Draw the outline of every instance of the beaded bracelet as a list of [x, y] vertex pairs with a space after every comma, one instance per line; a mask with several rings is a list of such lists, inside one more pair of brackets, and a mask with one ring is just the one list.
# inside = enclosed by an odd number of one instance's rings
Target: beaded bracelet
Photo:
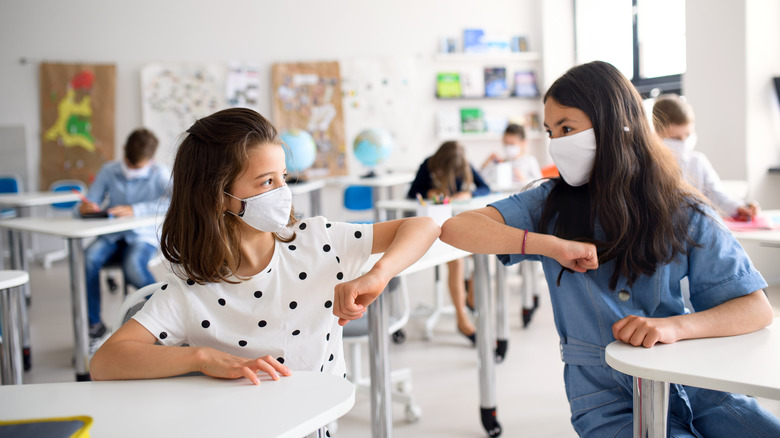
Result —
[[524, 233], [523, 241], [522, 245], [521, 254], [524, 255], [525, 255], [525, 250], [528, 233], [528, 229], [526, 229]]

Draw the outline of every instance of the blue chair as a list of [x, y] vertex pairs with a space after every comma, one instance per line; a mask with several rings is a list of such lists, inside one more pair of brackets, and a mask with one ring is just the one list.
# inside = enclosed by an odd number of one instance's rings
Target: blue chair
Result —
[[[374, 206], [373, 193], [373, 188], [369, 186], [347, 186], [344, 191], [343, 205], [346, 210], [356, 212], [373, 211]], [[374, 223], [373, 218], [372, 220], [354, 221], [349, 221], [353, 223]]]
[[[22, 179], [17, 175], [10, 174], [8, 175], [0, 175], [0, 193], [12, 194], [15, 193], [21, 193], [23, 190]], [[13, 208], [0, 209], [0, 219], [12, 218], [16, 216], [16, 210]]]

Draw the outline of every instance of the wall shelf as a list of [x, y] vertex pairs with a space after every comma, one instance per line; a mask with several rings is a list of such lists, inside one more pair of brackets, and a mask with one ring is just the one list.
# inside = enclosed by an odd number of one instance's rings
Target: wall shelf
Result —
[[434, 61], [441, 62], [465, 62], [490, 63], [495, 62], [499, 63], [504, 62], [532, 62], [541, 60], [541, 55], [536, 52], [508, 52], [486, 53], [471, 53], [457, 52], [455, 53], [437, 54], [433, 56]]

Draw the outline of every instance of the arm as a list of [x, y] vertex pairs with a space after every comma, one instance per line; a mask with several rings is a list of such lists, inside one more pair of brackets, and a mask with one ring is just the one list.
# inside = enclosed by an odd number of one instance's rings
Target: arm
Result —
[[231, 379], [246, 377], [256, 385], [260, 383], [257, 372], [265, 372], [275, 380], [279, 378], [278, 373], [287, 376], [291, 374], [288, 368], [270, 356], [254, 359], [248, 359], [235, 356], [207, 347], [179, 347], [154, 345], [156, 338], [146, 328], [132, 318], [126, 323], [103, 344], [90, 361], [90, 376], [96, 380], [143, 379], [169, 377], [197, 371], [213, 377]]
[[771, 324], [773, 316], [772, 309], [762, 289], [749, 294], [732, 299], [710, 309], [689, 314], [673, 316], [665, 318], [648, 318], [631, 315], [618, 321], [612, 326], [613, 334], [616, 339], [635, 346], [651, 347], [657, 343], [673, 343], [679, 340], [712, 337], [730, 336], [748, 333], [761, 329]]
[[473, 180], [476, 187], [474, 191], [472, 192], [472, 196], [481, 196], [486, 195], [490, 193], [490, 188], [478, 172], [471, 166], [470, 166], [472, 173]]
[[[448, 244], [473, 253], [486, 254], [521, 254], [525, 230], [505, 225], [503, 216], [494, 207], [485, 207], [480, 209], [464, 212], [448, 220], [443, 224], [440, 239]], [[550, 235], [529, 232], [526, 239], [525, 254], [536, 254], [553, 258], [563, 266], [579, 272], [584, 272], [598, 267], [598, 261], [596, 249], [593, 244], [566, 240]]]
[[376, 262], [369, 272], [353, 280], [339, 284], [335, 287], [334, 314], [339, 317], [339, 324], [344, 325], [350, 320], [360, 318], [366, 310], [367, 306], [377, 298], [391, 279], [424, 255], [440, 234], [440, 229], [431, 217], [414, 217], [373, 224], [373, 234], [372, 253], [384, 253], [382, 257]]
[[118, 205], [111, 208], [109, 212], [116, 217], [129, 216], [145, 216], [158, 214], [167, 211], [170, 201], [172, 187], [170, 183], [170, 171], [164, 166], [156, 165], [150, 178], [139, 190], [141, 199], [128, 205]]
[[432, 187], [432, 184], [429, 171], [427, 167], [428, 160], [425, 160], [420, 166], [414, 179], [410, 186], [407, 197], [411, 199], [415, 199], [418, 193], [423, 197], [427, 197], [429, 191]]
[[94, 180], [85, 197], [90, 202], [82, 202], [77, 207], [77, 212], [81, 215], [98, 212], [101, 210], [100, 205], [108, 192], [110, 174], [104, 165], [98, 172]]

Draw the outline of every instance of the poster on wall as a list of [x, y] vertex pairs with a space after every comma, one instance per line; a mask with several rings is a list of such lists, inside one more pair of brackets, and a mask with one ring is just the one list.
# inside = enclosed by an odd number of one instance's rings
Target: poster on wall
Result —
[[143, 67], [141, 71], [142, 124], [159, 138], [159, 147], [155, 157], [158, 161], [171, 166], [175, 157], [175, 149], [179, 138], [197, 119], [207, 116], [226, 107], [226, 82], [227, 66], [221, 63], [200, 63], [196, 64], [174, 63], [152, 63]]
[[114, 64], [80, 64], [40, 63], [40, 96], [41, 150], [39, 187], [45, 191], [54, 181], [65, 179], [76, 179], [89, 184], [104, 163], [114, 158], [116, 69]]
[[244, 63], [235, 61], [228, 64], [228, 70], [226, 80], [226, 95], [227, 105], [231, 107], [241, 107], [253, 109], [259, 112], [259, 89], [260, 83], [259, 64], [253, 63]]
[[[349, 145], [353, 145], [356, 139], [361, 133], [382, 132], [389, 134], [390, 143], [386, 145], [376, 145], [384, 148], [379, 153], [382, 158], [371, 162], [378, 154], [365, 154], [361, 156], [360, 151], [354, 148], [350, 162], [363, 173], [374, 170], [380, 172], [385, 169], [410, 167], [409, 160], [422, 161], [422, 157], [417, 157], [410, 145], [419, 143], [421, 124], [416, 122], [422, 119], [419, 108], [423, 107], [420, 97], [425, 94], [419, 90], [417, 69], [415, 59], [410, 57], [366, 57], [340, 60], [346, 136]], [[436, 145], [430, 145], [423, 150], [433, 149]]]
[[346, 149], [340, 73], [338, 61], [328, 62], [282, 63], [272, 65], [272, 90], [273, 124], [283, 133], [287, 131], [304, 130], [312, 136], [316, 145], [316, 154], [313, 165], [307, 172], [309, 177], [316, 178], [335, 175], [347, 175]]

